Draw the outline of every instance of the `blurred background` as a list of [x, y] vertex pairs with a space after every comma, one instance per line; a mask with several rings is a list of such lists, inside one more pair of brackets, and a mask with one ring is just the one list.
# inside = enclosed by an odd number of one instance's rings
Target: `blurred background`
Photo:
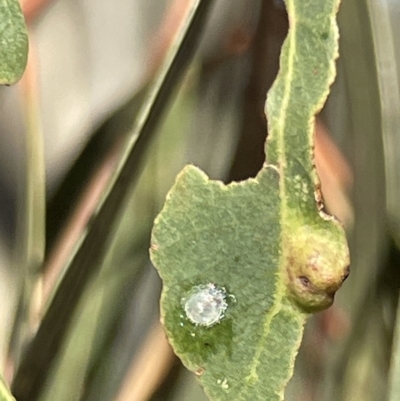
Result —
[[[123, 151], [123, 145], [150, 85], [193, 2], [188, 0], [22, 0], [22, 6], [30, 34], [30, 57], [25, 77], [16, 86], [0, 88], [0, 357], [7, 381], [11, 382], [26, 345], [34, 334], [70, 258]], [[256, 176], [265, 158], [263, 150], [267, 129], [264, 111], [265, 96], [278, 71], [280, 49], [289, 27], [283, 0], [217, 0], [209, 16], [198, 49], [181, 84], [174, 89], [173, 98], [153, 140], [147, 143], [128, 202], [100, 266], [90, 279], [77, 306], [55, 362], [45, 374], [45, 385], [38, 398], [42, 401], [147, 401], [207, 401], [194, 375], [184, 369], [169, 347], [159, 323], [159, 297], [162, 285], [148, 257], [151, 226], [176, 175], [187, 162], [200, 166], [211, 178], [229, 182]], [[343, 400], [400, 400], [400, 323], [396, 320], [400, 283], [400, 102], [399, 89], [400, 53], [400, 3], [390, 0], [343, 0], [338, 18], [341, 35], [337, 77], [325, 107], [316, 119], [316, 162], [327, 209], [345, 224], [351, 249], [351, 275], [339, 292], [334, 307], [309, 319], [293, 377], [286, 392], [286, 401]], [[35, 215], [40, 232], [45, 232], [44, 265], [39, 261], [28, 266], [21, 259], [21, 248], [32, 239], [26, 230], [27, 219]], [[41, 202], [45, 202], [46, 222], [41, 218], [40, 206], [27, 214], [30, 174]], [[39, 192], [44, 173], [46, 198]], [[42, 163], [40, 137], [43, 141], [44, 159]]]

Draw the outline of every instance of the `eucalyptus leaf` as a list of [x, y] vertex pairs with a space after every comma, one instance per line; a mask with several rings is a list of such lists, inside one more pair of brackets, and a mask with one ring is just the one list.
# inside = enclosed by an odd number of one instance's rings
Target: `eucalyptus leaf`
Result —
[[22, 14], [21, 8], [18, 0], [1, 0], [0, 5], [0, 84], [12, 84], [19, 80], [25, 69], [27, 61], [28, 47], [28, 38], [24, 18]]
[[335, 294], [348, 274], [349, 255], [344, 230], [334, 218], [323, 213], [318, 179], [313, 164], [313, 133], [314, 117], [325, 101], [335, 74], [338, 35], [335, 17], [338, 6], [338, 0], [317, 0], [310, 2], [286, 0], [290, 24], [289, 33], [282, 50], [280, 72], [268, 96], [266, 109], [268, 117], [270, 137], [266, 145], [267, 162], [256, 178], [227, 185], [211, 180], [195, 166], [188, 166], [180, 173], [153, 228], [151, 257], [163, 280], [162, 319], [168, 336], [176, 352], [186, 366], [198, 374], [206, 392], [212, 400], [282, 400], [287, 382], [292, 374], [295, 356], [301, 340], [304, 323], [308, 313], [325, 309], [331, 305]]

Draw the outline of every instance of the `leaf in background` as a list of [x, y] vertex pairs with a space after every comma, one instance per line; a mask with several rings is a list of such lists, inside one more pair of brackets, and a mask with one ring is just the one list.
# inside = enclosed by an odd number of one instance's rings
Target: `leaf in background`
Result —
[[[399, 164], [400, 160], [398, 151], [400, 143], [399, 129], [400, 117], [400, 100], [399, 91], [392, 88], [399, 88], [399, 56], [398, 47], [399, 27], [397, 22], [400, 10], [399, 3], [385, 0], [379, 2], [367, 1], [368, 15], [370, 22], [376, 60], [376, 73], [379, 90], [379, 111], [381, 115], [381, 130], [384, 153], [385, 179], [387, 219], [389, 229], [398, 249], [400, 248], [400, 205], [399, 201], [400, 173]], [[394, 401], [400, 399], [400, 305], [398, 299], [398, 283], [394, 288], [378, 287], [377, 294], [381, 290], [387, 298], [396, 299], [392, 304], [397, 303], [397, 315], [394, 319], [392, 310], [388, 306], [388, 301], [378, 312], [385, 312], [384, 332], [384, 336], [373, 338], [374, 343], [380, 343], [379, 351], [381, 360], [386, 351], [392, 352], [390, 368], [388, 373], [389, 381], [387, 400]], [[390, 281], [396, 283], [395, 277], [398, 277], [398, 259], [394, 263], [395, 275]], [[376, 364], [380, 369], [380, 374], [385, 376], [382, 381], [386, 380], [387, 369], [381, 368], [380, 364], [374, 363], [376, 370]], [[373, 373], [365, 376], [369, 383], [376, 381], [376, 374]], [[393, 326], [393, 345], [387, 339], [387, 333]], [[372, 319], [375, 315], [368, 313], [368, 319]], [[372, 298], [373, 305], [377, 306], [377, 301]], [[373, 319], [375, 325], [378, 319]], [[393, 317], [390, 321], [389, 316]]]
[[66, 271], [54, 295], [37, 332], [23, 356], [12, 385], [13, 392], [19, 401], [33, 401], [38, 399], [48, 376], [60, 352], [75, 312], [84, 291], [96, 272], [101, 269], [118, 221], [121, 217], [121, 212], [126, 205], [127, 199], [143, 165], [143, 159], [171, 97], [189, 65], [214, 0], [197, 0], [193, 4], [184, 20], [174, 41], [151, 86], [133, 127], [128, 134], [118, 164], [97, 205], [88, 228], [77, 241], [76, 247], [66, 264]]
[[3, 0], [0, 4], [0, 84], [12, 84], [20, 79], [26, 67], [28, 50], [28, 38], [24, 18], [18, 0]]
[[400, 203], [398, 197], [400, 185], [400, 170], [399, 165], [400, 161], [398, 151], [400, 144], [400, 137], [397, 132], [400, 122], [400, 98], [399, 91], [392, 88], [398, 88], [399, 80], [398, 40], [399, 34], [397, 20], [400, 9], [397, 3], [386, 0], [381, 2], [367, 1], [368, 13], [370, 20], [372, 36], [377, 63], [376, 67], [380, 98], [380, 110], [382, 118], [381, 126], [385, 157], [386, 203], [390, 231], [397, 242], [397, 246], [400, 247]]
[[[355, 224], [350, 233], [350, 241], [352, 273], [345, 287], [338, 295], [337, 304], [349, 317], [350, 323], [349, 333], [340, 341], [330, 343], [328, 353], [324, 361], [323, 384], [320, 388], [321, 393], [316, 399], [352, 401], [385, 399], [387, 388], [387, 372], [390, 355], [390, 343], [389, 339], [392, 323], [392, 299], [398, 299], [398, 289], [393, 293], [387, 282], [392, 288], [397, 284], [392, 274], [388, 275], [390, 259], [386, 207], [385, 164], [382, 139], [382, 102], [380, 98], [377, 55], [374, 45], [375, 41], [372, 28], [370, 2], [344, 1], [339, 12], [340, 44], [341, 56], [338, 63], [338, 79], [330, 96], [327, 122], [351, 162], [354, 175], [352, 198]], [[384, 27], [380, 32], [381, 36], [388, 27]], [[384, 6], [381, 1], [377, 7]], [[394, 21], [397, 14], [393, 13]]]
[[31, 322], [29, 318], [29, 308], [34, 284], [37, 279], [38, 273], [43, 262], [45, 245], [45, 175], [43, 137], [39, 106], [39, 91], [36, 66], [35, 53], [31, 47], [30, 58], [26, 71], [19, 84], [21, 92], [21, 99], [25, 120], [25, 162], [24, 185], [20, 192], [17, 226], [17, 230], [14, 261], [15, 269], [19, 274], [20, 288], [17, 310], [10, 339], [9, 354], [17, 365], [22, 350], [32, 332]]
[[293, 0], [287, 0], [287, 7], [291, 26], [282, 51], [280, 72], [267, 100], [270, 138], [266, 148], [269, 164], [260, 171], [256, 178], [226, 186], [210, 179], [196, 167], [188, 166], [180, 173], [154, 226], [151, 251], [152, 259], [163, 280], [162, 314], [167, 333], [176, 352], [188, 368], [198, 373], [208, 395], [214, 400], [282, 400], [285, 386], [293, 371], [294, 359], [300, 343], [306, 312], [322, 310], [332, 304], [334, 295], [347, 275], [348, 250], [343, 229], [334, 219], [320, 212], [321, 202], [312, 156], [314, 116], [323, 105], [335, 74], [334, 61], [337, 55], [337, 31], [335, 20], [338, 0], [316, 1], [311, 4]]
[[396, 401], [400, 399], [400, 383], [399, 379], [400, 373], [400, 301], [397, 307], [397, 313], [395, 331], [393, 344], [392, 349], [393, 350], [391, 364], [391, 369], [389, 379], [389, 394], [388, 401]]
[[10, 391], [5, 384], [3, 379], [1, 377], [0, 380], [0, 401], [15, 401], [15, 398], [11, 395]]

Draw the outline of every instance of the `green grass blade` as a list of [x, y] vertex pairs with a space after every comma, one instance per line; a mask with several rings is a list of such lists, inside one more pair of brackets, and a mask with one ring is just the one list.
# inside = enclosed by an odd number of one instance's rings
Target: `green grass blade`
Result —
[[[338, 53], [338, 34], [335, 19], [338, 4], [336, 0], [319, 0], [311, 3], [298, 0], [286, 0], [291, 28], [282, 50], [280, 72], [268, 96], [267, 107], [270, 136], [266, 146], [268, 162], [255, 178], [225, 186], [219, 182], [211, 180], [197, 168], [188, 165], [179, 175], [154, 226], [152, 238], [151, 257], [163, 280], [162, 319], [173, 347], [186, 366], [198, 374], [207, 394], [213, 401], [278, 401], [283, 400], [284, 390], [292, 372], [307, 313], [325, 309], [332, 304], [334, 295], [348, 274], [349, 255], [344, 230], [336, 220], [320, 211], [322, 205], [318, 181], [313, 164], [313, 119], [325, 101], [335, 74], [334, 63]], [[203, 297], [190, 303], [191, 296], [201, 293]]]
[[45, 241], [45, 175], [44, 154], [41, 121], [38, 100], [38, 87], [35, 77], [35, 68], [28, 68], [28, 70], [21, 82], [22, 93], [21, 98], [24, 107], [25, 127], [25, 184], [21, 191], [18, 214], [16, 243], [14, 256], [16, 268], [20, 276], [21, 288], [19, 300], [10, 342], [10, 353], [17, 364], [21, 350], [27, 339], [29, 328], [29, 306], [31, 299], [33, 287], [38, 275], [44, 259]]
[[18, 0], [1, 0], [0, 5], [0, 84], [5, 84], [9, 85], [14, 83], [20, 79], [26, 67], [28, 50], [28, 38], [24, 18], [22, 14], [21, 8]]

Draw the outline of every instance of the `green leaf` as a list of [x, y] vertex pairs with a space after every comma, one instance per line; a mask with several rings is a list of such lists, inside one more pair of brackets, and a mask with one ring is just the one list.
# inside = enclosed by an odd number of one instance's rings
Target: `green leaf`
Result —
[[0, 0], [0, 7], [0, 84], [12, 84], [19, 80], [25, 69], [27, 61], [28, 47], [28, 38], [24, 18], [18, 0]]
[[[254, 179], [228, 185], [210, 180], [197, 168], [188, 165], [179, 175], [154, 226], [152, 238], [151, 257], [163, 280], [162, 317], [168, 336], [176, 352], [188, 368], [198, 373], [206, 392], [212, 400], [282, 400], [286, 384], [292, 374], [295, 356], [299, 346], [307, 313], [321, 310], [331, 306], [335, 294], [348, 274], [348, 249], [343, 229], [335, 219], [323, 213], [318, 179], [313, 164], [313, 129], [314, 117], [324, 103], [335, 74], [334, 62], [338, 52], [337, 45], [338, 34], [335, 19], [338, 4], [336, 0], [317, 0], [310, 2], [286, 0], [291, 26], [282, 51], [280, 72], [268, 97], [267, 108], [270, 135], [266, 148], [268, 162]], [[206, 292], [196, 305], [188, 300], [202, 290]]]
[[[338, 0], [325, 1], [321, 0], [306, 3], [294, 0], [290, 0], [286, 2], [291, 24], [289, 33], [282, 50], [280, 72], [268, 96], [266, 109], [269, 123], [269, 135], [266, 148], [268, 162], [279, 169], [281, 179], [280, 188], [282, 231], [282, 262], [284, 271], [289, 274], [286, 280], [294, 300], [307, 310], [313, 311], [326, 308], [332, 304], [334, 294], [343, 282], [349, 262], [348, 249], [343, 229], [336, 220], [322, 212], [322, 199], [319, 187], [319, 181], [314, 167], [313, 153], [314, 116], [322, 107], [329, 92], [329, 87], [335, 76], [335, 60], [338, 55], [338, 33], [335, 16], [339, 4]], [[307, 278], [299, 281], [295, 278]]]
[[[223, 186], [220, 182], [211, 181], [195, 167], [189, 166], [180, 174], [162, 213], [158, 218], [153, 233], [152, 258], [164, 282], [164, 292], [162, 302], [164, 325], [176, 351], [190, 369], [202, 373], [201, 380], [211, 398], [224, 400], [273, 399], [277, 388], [270, 383], [275, 382], [279, 387], [280, 393], [289, 376], [287, 366], [293, 366], [293, 354], [290, 350], [298, 348], [305, 316], [286, 298], [278, 271], [280, 255], [279, 176], [273, 168], [267, 168], [254, 180]], [[186, 319], [181, 302], [195, 285], [214, 283], [228, 291], [226, 316], [214, 327], [196, 326]]]

